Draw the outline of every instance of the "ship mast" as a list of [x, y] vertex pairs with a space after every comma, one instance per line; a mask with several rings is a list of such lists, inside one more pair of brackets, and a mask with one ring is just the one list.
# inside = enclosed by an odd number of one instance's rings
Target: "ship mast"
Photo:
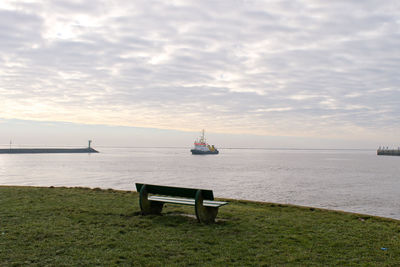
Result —
[[205, 140], [205, 133], [204, 129], [202, 129], [202, 133], [200, 142], [203, 143], [207, 142]]

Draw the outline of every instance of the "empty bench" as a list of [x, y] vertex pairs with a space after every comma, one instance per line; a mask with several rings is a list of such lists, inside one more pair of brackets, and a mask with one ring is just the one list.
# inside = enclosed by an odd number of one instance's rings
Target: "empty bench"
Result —
[[196, 215], [198, 221], [204, 223], [210, 223], [214, 222], [218, 212], [218, 207], [228, 204], [228, 202], [219, 201], [215, 201], [212, 190], [196, 189], [190, 188], [175, 187], [156, 185], [136, 183], [136, 188], [140, 195], [139, 203], [142, 215], [151, 214], [161, 214], [164, 203], [187, 205], [194, 206]]

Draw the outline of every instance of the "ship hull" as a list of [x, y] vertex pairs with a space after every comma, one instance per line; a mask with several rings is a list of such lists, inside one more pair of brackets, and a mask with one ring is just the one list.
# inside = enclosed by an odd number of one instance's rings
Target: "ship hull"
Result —
[[219, 154], [219, 151], [218, 150], [212, 151], [205, 151], [193, 149], [191, 149], [192, 154], [195, 155], [199, 155], [214, 154]]

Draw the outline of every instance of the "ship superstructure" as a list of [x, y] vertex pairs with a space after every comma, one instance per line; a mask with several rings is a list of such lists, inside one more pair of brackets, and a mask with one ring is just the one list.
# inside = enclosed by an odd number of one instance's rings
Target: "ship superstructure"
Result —
[[209, 145], [206, 141], [204, 128], [200, 137], [200, 138], [195, 141], [194, 143], [194, 147], [195, 148], [191, 149], [192, 154], [217, 154], [220, 152], [213, 146], [215, 145]]

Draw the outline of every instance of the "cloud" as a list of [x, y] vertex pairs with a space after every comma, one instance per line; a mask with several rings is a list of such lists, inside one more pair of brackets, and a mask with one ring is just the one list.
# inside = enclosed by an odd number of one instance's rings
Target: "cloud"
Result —
[[378, 1], [338, 1], [326, 3], [318, 1], [237, 1], [102, 1], [94, 3], [86, 1], [5, 1], [0, 6], [0, 118], [118, 125], [187, 130], [196, 130], [206, 127], [211, 131], [283, 136], [350, 136], [355, 132], [369, 136], [377, 136], [386, 129], [400, 129], [399, 116], [400, 53], [399, 16], [400, 10], [397, 1], [386, 1], [384, 6]]

